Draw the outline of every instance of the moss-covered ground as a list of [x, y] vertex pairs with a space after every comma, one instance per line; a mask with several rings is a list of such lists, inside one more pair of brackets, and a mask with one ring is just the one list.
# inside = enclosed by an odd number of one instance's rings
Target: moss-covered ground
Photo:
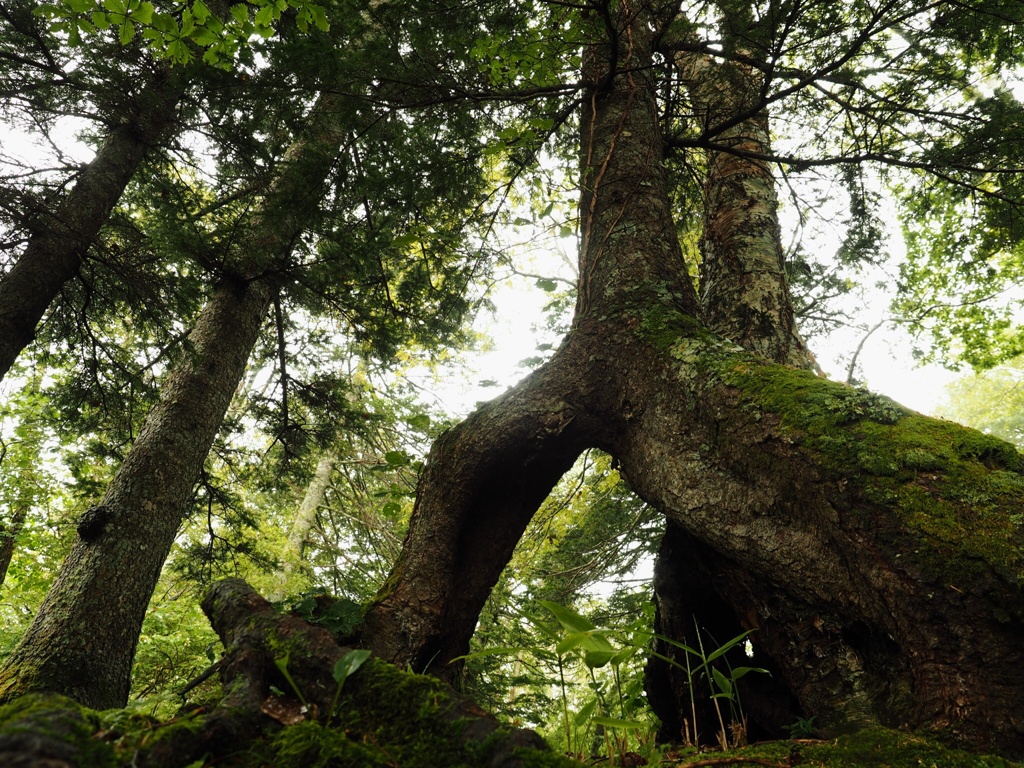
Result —
[[923, 736], [880, 728], [870, 728], [830, 741], [805, 740], [772, 742], [723, 753], [712, 753], [673, 760], [671, 764], [677, 768], [700, 765], [767, 765], [782, 768], [799, 765], [808, 768], [1013, 768], [1022, 765], [997, 756], [975, 754], [945, 747], [938, 742]]
[[[246, 749], [214, 761], [190, 761], [190, 768], [210, 766], [300, 768], [388, 768], [518, 766], [525, 768], [568, 768], [584, 765], [546, 751], [508, 744], [501, 732], [469, 734], [474, 719], [451, 718], [449, 727], [439, 727], [435, 706], [445, 710], [450, 695], [435, 681], [379, 666], [343, 705], [332, 725], [310, 721], [273, 729]], [[115, 768], [146, 764], [145, 753], [155, 734], [183, 728], [194, 730], [204, 721], [202, 715], [164, 724], [118, 712], [95, 713], [59, 696], [33, 694], [0, 708], [0, 765], [72, 765], [81, 768]], [[659, 763], [653, 755], [650, 764], [676, 767], [717, 765], [806, 766], [813, 768], [1019, 768], [1023, 765], [997, 756], [979, 755], [945, 747], [934, 738], [873, 727], [832, 741], [777, 741], [722, 753], [684, 754], [667, 750]], [[356, 706], [356, 701], [381, 693], [376, 706]], [[33, 749], [39, 763], [23, 760]]]

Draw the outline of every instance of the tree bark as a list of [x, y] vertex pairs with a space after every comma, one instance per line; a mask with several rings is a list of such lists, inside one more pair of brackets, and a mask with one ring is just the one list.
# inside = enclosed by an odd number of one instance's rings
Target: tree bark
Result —
[[57, 691], [95, 709], [123, 706], [128, 699], [131, 667], [145, 611], [201, 473], [207, 455], [244, 371], [276, 291], [273, 267], [285, 267], [293, 245], [314, 210], [342, 136], [336, 96], [324, 96], [314, 106], [303, 134], [294, 141], [232, 265], [242, 274], [217, 286], [187, 340], [187, 350], [162, 387], [160, 402], [154, 407], [99, 505], [90, 509], [78, 523], [79, 536], [30, 628], [0, 669], [0, 701], [33, 691]]
[[[405, 550], [368, 616], [367, 639], [383, 657], [440, 670], [466, 649], [482, 602], [544, 494], [584, 446], [600, 447], [617, 458], [631, 489], [681, 527], [719, 568], [718, 595], [744, 627], [755, 628], [756, 651], [771, 659], [786, 690], [828, 732], [870, 723], [944, 729], [965, 740], [1024, 755], [1024, 650], [1017, 639], [1024, 628], [1024, 532], [1012, 517], [1024, 499], [1022, 459], [1011, 446], [967, 429], [918, 416], [887, 400], [751, 355], [703, 327], [671, 221], [650, 71], [652, 29], [643, 4], [624, 3], [614, 60], [607, 45], [586, 51], [584, 76], [599, 84], [583, 114], [580, 297], [572, 330], [552, 360], [504, 397], [487, 404], [438, 441], [427, 462]], [[607, 78], [610, 59], [621, 69]]]
[[145, 610], [190, 499], [208, 452], [242, 374], [270, 303], [270, 288], [260, 283], [222, 286], [215, 291], [189, 336], [189, 351], [164, 384], [159, 404], [150, 412], [139, 435], [98, 506], [91, 508], [78, 524], [79, 536], [30, 628], [0, 670], [0, 697], [6, 699], [30, 691], [57, 691], [97, 709], [124, 705], [129, 694], [130, 670]]
[[91, 244], [150, 149], [165, 137], [173, 124], [186, 84], [185, 75], [169, 66], [155, 65], [151, 81], [140, 86], [130, 121], [113, 129], [105, 138], [93, 159], [84, 167], [67, 196], [52, 208], [41, 213], [31, 232], [27, 246], [12, 269], [0, 279], [0, 380], [4, 377], [21, 351], [34, 339], [36, 328], [45, 312], [64, 284], [77, 274]]
[[[774, 175], [762, 157], [771, 156], [767, 111], [761, 107], [763, 76], [746, 66], [699, 53], [684, 53], [675, 59], [693, 106], [694, 117], [717, 149], [706, 150], [700, 273], [701, 303], [707, 327], [765, 359], [807, 369], [818, 368], [798, 331], [790, 299], [780, 235]], [[669, 519], [656, 557], [653, 590], [655, 609], [654, 633], [692, 647], [726, 641], [754, 627], [745, 626], [716, 589], [723, 559], [707, 551], [677, 521]], [[696, 662], [671, 643], [659, 640], [645, 670], [649, 704], [662, 722], [659, 740], [714, 744], [718, 725], [712, 711], [708, 680], [691, 678], [679, 665]], [[778, 682], [779, 675], [747, 677], [742, 685], [744, 710], [750, 717], [748, 738], [777, 737], [802, 714], [796, 701]], [[762, 654], [753, 662], [738, 649], [730, 654], [732, 666], [773, 667], [773, 663]], [[730, 28], [741, 22], [735, 13]]]
[[0, 586], [3, 585], [13, 557], [16, 539], [22, 528], [27, 517], [28, 507], [23, 505], [15, 508], [11, 513], [9, 519], [0, 524]]
[[694, 116], [715, 148], [706, 152], [700, 275], [701, 303], [709, 329], [768, 360], [809, 368], [814, 362], [797, 331], [787, 281], [777, 212], [778, 206], [774, 176], [768, 163], [758, 158], [771, 155], [768, 112], [760, 105], [763, 78], [750, 67], [727, 61], [719, 62], [707, 54], [682, 54], [676, 60], [693, 105]]

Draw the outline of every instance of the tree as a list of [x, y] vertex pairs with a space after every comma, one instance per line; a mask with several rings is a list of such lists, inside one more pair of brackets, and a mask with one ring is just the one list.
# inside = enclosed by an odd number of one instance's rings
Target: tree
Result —
[[[7, 116], [49, 130], [57, 115], [77, 109], [103, 126], [95, 157], [81, 168], [75, 168], [54, 183], [44, 178], [26, 184], [20, 172], [4, 183], [2, 198], [6, 216], [24, 234], [21, 250], [0, 284], [0, 380], [6, 375], [19, 353], [35, 338], [37, 326], [65, 283], [75, 276], [112, 211], [149, 152], [172, 134], [189, 80], [189, 71], [153, 61], [136, 47], [124, 47], [115, 40], [104, 40], [97, 51], [62, 47], [37, 13], [38, 3], [20, 1], [6, 5], [0, 13], [4, 25], [1, 58], [5, 65], [4, 86]], [[74, 104], [79, 99], [88, 102], [83, 109]]]
[[[696, 146], [754, 161], [770, 160], [759, 146], [749, 151], [719, 139], [736, 125], [756, 125], [764, 109], [813, 85], [852, 122], [852, 148], [828, 163], [872, 158], [932, 169], [926, 128], [911, 136], [933, 113], [919, 115], [913, 107], [925, 85], [883, 93], [845, 65], [878, 53], [893, 29], [918, 41], [929, 12], [893, 1], [877, 8], [769, 5], [752, 27], [743, 28], [745, 4], [721, 3], [722, 27], [738, 17], [740, 34], [722, 35], [713, 46], [669, 34], [697, 26], [670, 3], [598, 3], [590, 16], [582, 79], [589, 87], [580, 124], [580, 281], [574, 326], [553, 358], [505, 395], [485, 405], [435, 443], [420, 482], [408, 539], [394, 570], [367, 616], [365, 637], [382, 657], [447, 676], [449, 661], [464, 652], [482, 604], [537, 506], [584, 448], [597, 446], [615, 456], [631, 488], [687, 533], [735, 627], [756, 628], [755, 647], [775, 664], [779, 682], [806, 714], [833, 731], [874, 722], [946, 729], [967, 740], [1021, 753], [1021, 654], [1016, 640], [1024, 615], [1020, 585], [1022, 532], [1013, 515], [1024, 491], [1021, 458], [1011, 446], [976, 432], [920, 417], [887, 400], [754, 356], [705, 328], [706, 307], [694, 291], [680, 247], [662, 157], [666, 141], [656, 99], [658, 51], [685, 49], [733, 62], [724, 77], [754, 65], [765, 75], [764, 83], [736, 113], [684, 140], [669, 135], [669, 144]], [[809, 72], [777, 64], [787, 44], [814, 40], [811, 23], [824, 20], [840, 34], [826, 45], [828, 59]], [[734, 269], [728, 281], [780, 287], [779, 270], [755, 278]], [[950, 4], [940, 13], [964, 12], [976, 25], [955, 30], [968, 38], [979, 30], [980, 9]], [[790, 328], [784, 305], [776, 303], [784, 322], [767, 322], [768, 333]], [[744, 185], [721, 185], [721, 196], [745, 194]], [[967, 184], [974, 168], [960, 168]]]
[[[356, 57], [293, 73], [321, 97], [312, 115], [297, 108], [249, 164], [238, 133], [225, 165], [253, 184], [202, 192], [219, 214], [251, 206], [226, 226], [168, 236], [216, 278], [203, 282], [210, 299], [103, 503], [82, 520], [69, 566], [7, 668], [7, 696], [34, 687], [55, 687], [104, 706], [122, 702], [140, 614], [263, 320], [275, 301], [357, 317], [355, 337], [393, 350], [397, 315], [431, 332], [462, 313], [469, 268], [447, 271], [444, 257], [464, 242], [466, 210], [481, 210], [477, 158], [489, 157], [491, 175], [521, 176], [535, 163], [539, 142], [581, 110], [572, 152], [579, 158], [580, 263], [575, 320], [560, 350], [524, 382], [439, 438], [424, 469], [405, 548], [367, 616], [364, 637], [385, 659], [451, 675], [445, 664], [464, 652], [482, 606], [537, 506], [585, 448], [608, 451], [636, 494], [668, 517], [678, 556], [665, 546], [665, 565], [688, 564], [711, 600], [671, 606], [661, 587], [664, 626], [677, 636], [686, 613], [725, 629], [755, 627], [755, 651], [773, 663], [780, 691], [829, 730], [877, 722], [950, 729], [967, 740], [1021, 752], [1021, 536], [1017, 509], [1024, 491], [1020, 456], [1002, 441], [912, 414], [889, 401], [815, 377], [795, 327], [775, 216], [773, 162], [790, 168], [872, 161], [935, 174], [980, 193], [983, 174], [1004, 171], [973, 162], [1006, 138], [956, 132], [982, 115], [985, 97], [954, 99], [977, 69], [974, 48], [1017, 50], [1003, 18], [967, 5], [779, 3], [694, 5], [604, 0], [585, 6], [521, 3], [494, 18], [439, 20], [387, 2], [361, 5], [345, 40]], [[438, 104], [539, 99], [541, 110], [508, 109], [494, 148], [481, 149], [476, 113], [439, 114]], [[784, 108], [814, 124], [843, 123], [785, 154], [772, 149], [767, 115]], [[95, 587], [120, 560], [96, 556], [132, 544], [150, 546], [143, 577]], [[116, 650], [105, 660], [82, 645], [84, 609]], [[290, 424], [288, 354], [278, 368], [282, 435]], [[241, 693], [253, 705], [270, 668], [264, 662]], [[271, 51], [286, 62], [310, 53], [301, 43]], [[440, 324], [427, 323], [410, 309], [425, 298]], [[383, 125], [390, 153], [375, 152], [367, 141]], [[254, 602], [236, 589], [228, 613]], [[347, 133], [329, 118], [355, 111]], [[949, 109], [926, 108], [937, 93], [952, 100]], [[701, 267], [696, 253], [693, 220], [701, 221]], [[128, 608], [122, 615], [105, 609], [114, 594]], [[211, 384], [209, 398], [197, 387], [209, 363]], [[705, 190], [699, 206], [684, 198], [695, 186]], [[422, 106], [414, 120], [393, 108]], [[486, 87], [477, 73], [481, 58], [488, 61]], [[451, 287], [434, 282], [438, 265]]]

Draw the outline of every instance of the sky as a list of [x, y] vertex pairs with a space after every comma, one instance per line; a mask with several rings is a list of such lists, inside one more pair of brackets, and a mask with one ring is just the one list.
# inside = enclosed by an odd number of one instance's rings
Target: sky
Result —
[[[491, 341], [487, 348], [462, 354], [463, 367], [431, 373], [422, 368], [415, 374], [418, 382], [432, 393], [436, 405], [452, 415], [465, 416], [480, 402], [492, 399], [522, 379], [533, 367], [520, 364], [525, 360], [549, 354], [551, 350], [538, 350], [539, 345], [556, 344], [560, 339], [543, 328], [544, 308], [551, 296], [536, 285], [536, 279], [512, 275], [497, 283], [490, 294], [495, 310], [479, 312], [473, 328]], [[961, 375], [937, 365], [917, 365], [912, 354], [913, 340], [900, 328], [887, 324], [870, 335], [858, 357], [857, 377], [870, 390], [885, 395], [910, 408], [927, 415], [934, 415], [946, 398], [946, 386]], [[844, 328], [827, 336], [812, 338], [808, 344], [828, 378], [839, 381], [846, 381], [848, 359], [864, 336], [862, 328]], [[871, 327], [886, 315], [890, 297], [879, 290], [873, 290], [867, 298], [858, 298], [854, 311], [859, 324]], [[548, 257], [535, 253], [525, 259], [523, 271], [572, 278], [565, 265], [564, 253]], [[895, 260], [899, 258], [900, 247], [893, 247]]]

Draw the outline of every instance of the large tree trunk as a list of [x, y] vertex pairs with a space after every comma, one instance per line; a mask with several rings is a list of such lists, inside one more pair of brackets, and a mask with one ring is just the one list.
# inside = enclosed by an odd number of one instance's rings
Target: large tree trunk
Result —
[[285, 266], [293, 244], [314, 210], [343, 134], [337, 116], [339, 96], [324, 96], [316, 104], [304, 132], [291, 147], [233, 264], [252, 277], [229, 279], [216, 288], [188, 338], [187, 349], [162, 388], [160, 402], [154, 407], [99, 505], [90, 509], [78, 524], [78, 538], [30, 628], [0, 669], [0, 701], [40, 689], [64, 693], [91, 708], [123, 707], [128, 698], [131, 666], [146, 608], [187, 508], [207, 455], [242, 376], [277, 287], [261, 273]]
[[[606, 88], [596, 90], [583, 114], [581, 297], [573, 329], [553, 359], [507, 395], [486, 405], [436, 443], [424, 474], [405, 551], [368, 617], [367, 639], [387, 658], [440, 670], [467, 648], [480, 606], [542, 496], [584, 445], [598, 446], [616, 456], [632, 489], [680, 526], [717, 570], [717, 594], [743, 626], [758, 629], [753, 638], [803, 712], [831, 731], [870, 722], [946, 729], [968, 740], [1024, 754], [1024, 595], [1019, 584], [1024, 563], [1024, 530], [1013, 519], [1024, 498], [1021, 458], [1011, 446], [967, 429], [917, 416], [888, 400], [756, 357], [704, 329], [685, 272], [669, 209], [650, 71], [652, 34], [644, 8], [630, 4], [629, 22], [619, 25], [618, 73]], [[608, 49], [588, 50], [585, 77], [607, 86]]]
[[186, 83], [183, 73], [165, 65], [155, 65], [151, 81], [140, 85], [130, 121], [113, 129], [102, 142], [95, 156], [78, 175], [70, 192], [51, 209], [42, 212], [34, 226], [25, 249], [12, 269], [0, 279], [0, 380], [4, 377], [20, 353], [34, 338], [37, 325], [63, 285], [77, 274], [90, 246], [150, 148], [165, 137], [173, 123]]
[[221, 286], [210, 299], [189, 337], [189, 351], [163, 385], [161, 396], [99, 505], [91, 508], [79, 522], [77, 539], [29, 630], [0, 670], [0, 697], [7, 698], [30, 691], [57, 691], [95, 708], [123, 706], [128, 698], [131, 666], [145, 610], [188, 505], [210, 447], [245, 368], [270, 303], [270, 287], [257, 283]]
[[[811, 369], [817, 366], [796, 329], [785, 271], [773, 172], [763, 158], [771, 156], [768, 115], [761, 105], [763, 78], [751, 68], [704, 54], [687, 53], [677, 56], [677, 65], [690, 97], [693, 115], [712, 147], [706, 153], [700, 275], [702, 309], [708, 328], [767, 360]], [[725, 641], [755, 627], [745, 626], [716, 588], [724, 558], [705, 548], [678, 522], [670, 518], [656, 558], [653, 586], [656, 634], [694, 648]], [[724, 737], [712, 712], [709, 681], [700, 675], [691, 676], [682, 668], [696, 661], [672, 643], [658, 639], [645, 671], [649, 703], [662, 724], [658, 738], [663, 741], [712, 742]], [[782, 728], [798, 720], [799, 706], [781, 685], [779, 675], [747, 677], [743, 684], [743, 707], [753, 723], [738, 723], [740, 737], [783, 736]], [[752, 663], [738, 648], [729, 654], [733, 668]], [[759, 653], [755, 665], [771, 668], [772, 662]]]

